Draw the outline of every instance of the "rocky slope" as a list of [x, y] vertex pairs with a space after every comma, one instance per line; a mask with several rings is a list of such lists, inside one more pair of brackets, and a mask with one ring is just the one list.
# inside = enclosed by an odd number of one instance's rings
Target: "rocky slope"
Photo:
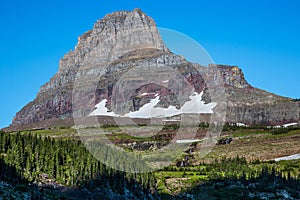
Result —
[[[212, 95], [218, 94], [219, 87], [224, 85], [226, 97], [224, 100], [227, 104], [227, 112], [226, 121], [231, 122], [242, 122], [248, 124], [265, 124], [276, 125], [291, 122], [299, 122], [299, 103], [288, 98], [281, 97], [253, 87], [247, 83], [241, 70], [237, 66], [217, 65], [210, 65], [210, 69], [216, 70], [221, 74], [222, 84], [216, 80], [215, 73], [202, 74], [198, 69], [205, 69], [197, 64], [188, 62], [182, 56], [173, 54], [164, 44], [153, 20], [138, 9], [131, 12], [127, 11], [116, 12], [108, 15], [96, 22], [93, 28], [78, 38], [78, 43], [73, 51], [66, 54], [60, 61], [59, 70], [51, 80], [41, 87], [35, 99], [18, 112], [12, 122], [11, 129], [18, 129], [34, 127], [34, 123], [38, 126], [54, 126], [60, 124], [71, 124], [73, 117], [84, 117], [88, 115], [95, 109], [95, 105], [103, 99], [107, 99], [107, 108], [119, 113], [124, 113], [137, 110], [152, 99], [155, 94], [160, 96], [160, 107], [166, 107], [173, 105], [179, 108], [186, 101], [192, 93], [204, 91], [203, 100], [207, 103], [212, 101]], [[174, 70], [172, 77], [185, 77], [176, 79], [177, 81], [166, 80]], [[213, 89], [211, 83], [215, 84]]]

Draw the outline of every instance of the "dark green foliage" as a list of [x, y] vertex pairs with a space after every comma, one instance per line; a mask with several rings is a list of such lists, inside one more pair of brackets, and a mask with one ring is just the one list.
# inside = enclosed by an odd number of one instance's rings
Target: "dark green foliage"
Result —
[[199, 122], [199, 129], [204, 129], [209, 128], [209, 123], [205, 122], [201, 122], [200, 124]]
[[285, 199], [283, 193], [290, 195], [291, 199], [300, 199], [300, 193], [298, 192], [300, 189], [300, 181], [294, 178], [288, 177], [284, 177], [280, 174], [276, 175], [275, 169], [274, 168], [270, 170], [268, 167], [264, 167], [257, 177], [253, 177], [248, 180], [244, 177], [247, 175], [245, 175], [239, 178], [233, 179], [228, 178], [224, 179], [215, 179], [200, 185], [187, 192], [193, 194], [195, 199], [222, 199], [226, 200], [245, 199], [262, 199], [259, 197], [267, 197], [266, 193], [275, 197], [271, 199]]
[[249, 129], [249, 127], [245, 126], [237, 126], [239, 125], [232, 123], [234, 124], [225, 123], [222, 129], [223, 132], [234, 131], [238, 130]]
[[289, 128], [275, 128], [277, 129], [273, 129], [272, 132], [273, 135], [283, 134], [287, 134], [290, 130]]
[[212, 164], [208, 165], [206, 169], [207, 169], [208, 176], [210, 180], [223, 179], [238, 179], [242, 177], [246, 174], [250, 174], [251, 169], [247, 163], [246, 159], [244, 157], [240, 158], [241, 157], [237, 156], [233, 159], [229, 158], [223, 158], [220, 160], [215, 160]]
[[93, 157], [79, 140], [65, 139], [55, 139], [47, 137], [42, 138], [36, 135], [15, 133], [9, 134], [0, 132], [0, 153], [1, 157], [0, 162], [0, 179], [9, 181], [10, 182], [20, 182], [13, 174], [20, 174], [20, 178], [21, 178], [30, 182], [41, 180], [41, 174], [46, 174], [48, 178], [64, 185], [80, 185], [90, 189], [101, 186], [113, 188], [119, 193], [123, 194], [125, 185], [129, 188], [134, 189], [138, 182], [142, 186], [141, 190], [153, 188], [155, 187], [155, 181], [153, 173], [134, 174], [126, 173], [109, 168]]
[[100, 126], [102, 127], [100, 128], [118, 128], [119, 126], [118, 125], [108, 124], [104, 124]]
[[1, 155], [0, 162], [0, 180], [7, 181], [14, 184], [19, 183], [25, 183], [25, 182], [17, 171], [17, 170], [14, 166], [6, 164], [3, 159], [3, 155]]
[[[191, 195], [193, 199], [222, 199], [226, 200], [245, 199], [261, 199], [261, 197], [268, 197], [268, 195], [272, 195], [275, 197], [269, 199], [284, 199], [284, 195], [289, 195], [291, 199], [300, 199], [300, 186], [299, 173], [300, 161], [289, 161], [277, 162], [273, 161], [265, 162], [255, 161], [250, 163], [243, 157], [236, 156], [235, 158], [228, 158], [216, 159], [215, 162], [179, 168], [182, 173], [175, 172], [175, 167], [167, 167], [157, 173], [157, 177], [160, 178], [158, 189], [162, 199], [190, 199]], [[172, 190], [175, 184], [181, 184], [181, 192], [173, 197]], [[174, 177], [178, 179], [183, 178], [187, 178], [186, 182], [171, 182]], [[167, 179], [170, 183], [166, 185]]]

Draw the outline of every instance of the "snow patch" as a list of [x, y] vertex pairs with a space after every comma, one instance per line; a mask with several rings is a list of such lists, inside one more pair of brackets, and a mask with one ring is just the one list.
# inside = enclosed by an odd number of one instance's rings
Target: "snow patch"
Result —
[[140, 95], [139, 96], [143, 97], [141, 96], [153, 95], [157, 93], [143, 93]]
[[295, 126], [299, 124], [297, 123], [287, 123], [289, 124], [284, 124], [283, 127], [286, 127], [284, 128], [291, 126]]
[[[202, 99], [203, 92], [199, 93], [201, 94], [195, 93], [189, 97], [190, 101], [185, 102], [181, 109], [178, 109], [174, 106], [170, 106], [167, 108], [155, 107], [160, 101], [160, 95], [156, 94], [154, 99], [151, 99], [150, 102], [142, 106], [139, 110], [135, 111], [131, 111], [122, 116], [118, 115], [113, 112], [109, 111], [106, 107], [107, 100], [105, 99], [96, 105], [96, 110], [91, 113], [90, 112], [90, 116], [96, 115], [109, 116], [114, 116], [134, 118], [159, 118], [170, 117], [184, 113], [188, 114], [213, 113], [213, 108], [218, 104], [213, 102], [212, 103], [206, 104], [205, 103]], [[150, 93], [142, 93], [146, 95]]]
[[266, 128], [283, 128], [281, 127], [286, 128], [292, 126], [296, 126], [299, 124], [297, 123], [290, 123], [286, 124], [273, 126], [269, 126]]
[[286, 160], [295, 160], [300, 159], [300, 154], [296, 154], [292, 155], [278, 158], [273, 159], [276, 161], [276, 162]]
[[213, 102], [212, 103], [206, 104], [205, 103], [202, 99], [203, 92], [202, 92], [199, 94], [195, 92], [194, 94], [189, 97], [191, 100], [186, 102], [182, 107], [182, 113], [194, 113], [198, 114], [203, 113], [213, 113], [213, 111], [212, 109], [218, 104]]
[[91, 116], [99, 115], [104, 116], [118, 116], [118, 115], [111, 111], [110, 111], [106, 108], [107, 100], [108, 99], [103, 99], [101, 102], [96, 105], [96, 109], [91, 113], [88, 115]]
[[168, 119], [164, 120], [161, 121], [165, 122], [180, 122], [182, 120], [178, 119]]
[[188, 140], [176, 140], [176, 143], [180, 144], [185, 143], [190, 143], [197, 142], [201, 142], [201, 140], [197, 139], [190, 140], [186, 139]]
[[249, 127], [249, 126], [243, 123], [236, 123], [237, 126], [242, 127]]

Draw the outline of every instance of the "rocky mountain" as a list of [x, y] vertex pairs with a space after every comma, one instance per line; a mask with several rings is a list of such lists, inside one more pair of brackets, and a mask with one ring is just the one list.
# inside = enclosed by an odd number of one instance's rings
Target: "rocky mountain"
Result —
[[[107, 111], [122, 114], [137, 111], [153, 99], [159, 97], [158, 107], [178, 109], [187, 102], [193, 93], [199, 94], [202, 92], [202, 100], [207, 104], [214, 102], [214, 96], [224, 101], [226, 108], [217, 107], [213, 110], [217, 113], [219, 109], [227, 110], [226, 121], [243, 123], [251, 125], [255, 124], [278, 125], [293, 122], [299, 122], [299, 102], [270, 93], [253, 87], [245, 80], [243, 72], [237, 66], [217, 65], [212, 65], [205, 67], [187, 61], [184, 57], [172, 53], [165, 45], [153, 20], [139, 9], [135, 9], [131, 12], [127, 11], [116, 12], [107, 15], [95, 23], [93, 29], [85, 33], [78, 38], [78, 42], [74, 50], [66, 54], [59, 62], [59, 70], [50, 81], [41, 87], [35, 99], [19, 111], [13, 119], [10, 129], [18, 129], [36, 127], [56, 126], [73, 123], [73, 118], [86, 117], [94, 111], [97, 104], [105, 99]], [[224, 89], [224, 97], [217, 95], [222, 93]], [[219, 81], [217, 74], [221, 77]]]

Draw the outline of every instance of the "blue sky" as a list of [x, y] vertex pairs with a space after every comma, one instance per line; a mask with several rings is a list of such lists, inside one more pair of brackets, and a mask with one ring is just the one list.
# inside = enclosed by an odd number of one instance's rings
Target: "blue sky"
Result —
[[1, 85], [0, 90], [1, 94], [0, 107], [0, 127], [7, 126], [16, 112], [35, 97], [41, 85], [48, 81], [58, 69], [58, 60], [76, 45], [78, 36], [91, 29], [95, 21], [108, 13], [119, 10], [132, 10], [137, 7], [141, 8], [144, 12], [154, 18], [158, 26], [175, 30], [187, 35], [195, 40], [204, 47], [216, 63], [223, 64], [237, 65], [244, 71], [246, 79], [254, 86], [284, 96], [295, 98], [300, 98], [300, 91], [298, 82], [300, 73], [300, 1], [295, 0], [283, 1], [235, 1], [231, 0], [223, 1], [204, 1], [196, 0], [192, 1], [146, 0], [102, 0], [68, 1], [64, 0], [40, 1], [34, 0], [22, 1], [13, 0], [1, 2], [0, 11], [0, 57], [0, 77]]

